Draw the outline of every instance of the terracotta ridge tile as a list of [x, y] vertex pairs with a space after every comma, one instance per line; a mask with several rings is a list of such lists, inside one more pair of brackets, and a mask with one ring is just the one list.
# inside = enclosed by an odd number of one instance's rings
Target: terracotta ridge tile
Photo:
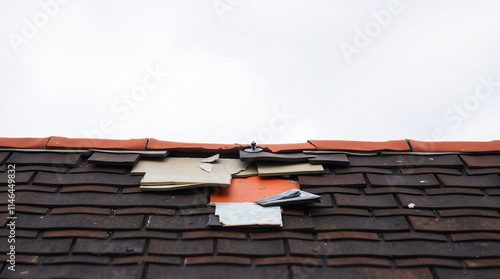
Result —
[[307, 142], [315, 146], [317, 150], [322, 151], [331, 151], [335, 150], [352, 151], [360, 151], [364, 152], [375, 151], [411, 151], [411, 150], [406, 140], [393, 140], [380, 142], [368, 141], [358, 141], [336, 140], [310, 140]]
[[484, 141], [418, 141], [409, 139], [414, 152], [496, 152], [500, 151], [500, 140]]
[[0, 148], [9, 148], [42, 149], [46, 149], [48, 141], [50, 140], [50, 137], [39, 138], [23, 137], [18, 138], [0, 137]]
[[122, 150], [136, 150], [145, 151], [148, 140], [147, 138], [139, 139], [110, 139], [88, 138], [72, 138], [53, 136], [48, 141], [46, 147], [48, 149], [74, 149], [78, 150], [95, 149]]
[[147, 143], [146, 150], [168, 150], [172, 151], [199, 152], [234, 152], [239, 150], [243, 147], [238, 144], [227, 144], [205, 143], [189, 143], [168, 141], [164, 141], [150, 138]]

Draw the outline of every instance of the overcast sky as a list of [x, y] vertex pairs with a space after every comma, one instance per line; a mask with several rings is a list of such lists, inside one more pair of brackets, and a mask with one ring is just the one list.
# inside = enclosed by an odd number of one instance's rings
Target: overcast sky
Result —
[[384, 140], [408, 138], [422, 140], [483, 140], [500, 139], [500, 1], [412, 1], [408, 0], [354, 1], [320, 0], [316, 1], [222, 0], [193, 1], [55, 0], [1, 0], [0, 5], [0, 92], [3, 104], [0, 137], [35, 137], [54, 136], [120, 138], [156, 138], [171, 141], [241, 143], [252, 141], [274, 143], [304, 142], [310, 139]]

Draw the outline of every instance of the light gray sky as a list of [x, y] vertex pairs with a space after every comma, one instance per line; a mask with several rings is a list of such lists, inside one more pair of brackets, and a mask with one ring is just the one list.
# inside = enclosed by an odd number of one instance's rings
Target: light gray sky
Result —
[[500, 1], [437, 1], [385, 0], [375, 1], [331, 0], [305, 1], [209, 0], [205, 1], [43, 0], [1, 0], [0, 5], [0, 89], [3, 117], [0, 126], [0, 137], [40, 137], [47, 136], [129, 138], [147, 137], [173, 141], [239, 143], [255, 140], [262, 143], [304, 142], [308, 139], [384, 140], [409, 138], [421, 140], [483, 140], [500, 139]]

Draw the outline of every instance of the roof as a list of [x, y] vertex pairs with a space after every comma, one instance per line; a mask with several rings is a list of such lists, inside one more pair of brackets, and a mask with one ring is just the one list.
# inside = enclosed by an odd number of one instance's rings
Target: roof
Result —
[[[209, 222], [216, 209], [209, 205], [211, 193], [217, 188], [208, 187], [171, 191], [145, 192], [140, 190], [141, 176], [131, 174], [132, 166], [140, 159], [158, 155], [157, 151], [168, 150], [173, 157], [206, 157], [220, 152], [222, 158], [239, 158], [239, 151], [249, 146], [240, 144], [197, 144], [144, 139], [124, 140], [49, 138], [0, 138], [0, 203], [1, 207], [0, 278], [219, 278], [230, 274], [232, 278], [497, 278], [500, 267], [500, 141], [480, 142], [424, 142], [409, 140], [381, 142], [327, 141], [311, 140], [306, 143], [259, 145], [275, 155], [266, 154], [266, 160], [297, 160], [299, 153], [316, 155], [327, 153], [342, 154], [348, 160], [321, 161], [326, 170], [323, 174], [293, 175], [286, 179], [297, 180], [301, 190], [321, 196], [320, 203], [282, 206], [283, 227], [228, 227], [212, 226]], [[8, 270], [10, 245], [6, 240], [12, 233], [8, 227], [8, 178], [10, 164], [15, 164], [15, 271]], [[92, 157], [94, 149], [114, 151]]]

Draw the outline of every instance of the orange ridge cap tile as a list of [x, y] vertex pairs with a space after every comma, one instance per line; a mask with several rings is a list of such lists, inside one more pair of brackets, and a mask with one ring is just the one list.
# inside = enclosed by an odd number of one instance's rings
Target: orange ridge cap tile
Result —
[[189, 143], [166, 141], [158, 140], [151, 137], [147, 145], [147, 150], [168, 150], [172, 151], [199, 152], [232, 152], [237, 151], [243, 147], [237, 144], [223, 144], [201, 143]]
[[309, 143], [301, 143], [279, 144], [270, 144], [256, 145], [264, 149], [266, 149], [274, 153], [295, 152], [301, 152], [307, 150], [316, 150], [315, 146], [308, 142]]
[[482, 142], [478, 141], [443, 141], [439, 142], [429, 141], [423, 141], [409, 140], [412, 147], [412, 152], [491, 152], [500, 151], [500, 140], [486, 141]]
[[411, 151], [409, 146], [406, 140], [393, 140], [381, 142], [363, 141], [357, 141], [335, 140], [310, 140], [307, 142], [315, 146], [317, 150], [322, 151], [359, 151], [363, 152], [376, 151]]
[[148, 139], [147, 138], [141, 139], [131, 139], [127, 140], [111, 139], [85, 138], [70, 138], [54, 136], [49, 139], [47, 145], [47, 149], [71, 149], [76, 150], [97, 149], [120, 150], [132, 150], [145, 151]]
[[50, 138], [49, 137], [41, 138], [27, 138], [29, 137], [21, 138], [2, 138], [4, 137], [0, 138], [0, 148], [15, 148], [36, 149], [46, 149], [46, 146]]

